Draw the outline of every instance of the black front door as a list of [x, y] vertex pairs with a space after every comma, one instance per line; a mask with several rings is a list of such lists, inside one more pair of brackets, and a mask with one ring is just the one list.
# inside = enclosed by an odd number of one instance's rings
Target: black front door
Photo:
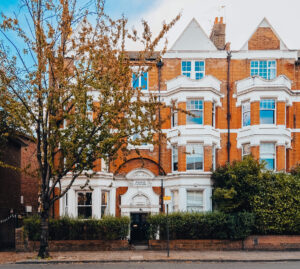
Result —
[[131, 231], [130, 238], [132, 243], [138, 243], [142, 244], [147, 243], [148, 238], [148, 234], [149, 224], [147, 223], [147, 219], [148, 213], [131, 213]]

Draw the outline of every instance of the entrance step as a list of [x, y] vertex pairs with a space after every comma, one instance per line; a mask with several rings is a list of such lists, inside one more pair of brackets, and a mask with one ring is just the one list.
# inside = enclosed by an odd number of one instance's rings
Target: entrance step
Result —
[[133, 249], [136, 250], [148, 250], [148, 245], [133, 245]]

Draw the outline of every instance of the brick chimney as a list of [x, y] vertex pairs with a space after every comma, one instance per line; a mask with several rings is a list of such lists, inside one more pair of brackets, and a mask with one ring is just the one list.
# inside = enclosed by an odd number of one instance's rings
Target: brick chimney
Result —
[[225, 48], [225, 30], [226, 24], [223, 23], [223, 17], [218, 18], [217, 16], [215, 19], [215, 21], [210, 35], [210, 39], [219, 50], [224, 50]]

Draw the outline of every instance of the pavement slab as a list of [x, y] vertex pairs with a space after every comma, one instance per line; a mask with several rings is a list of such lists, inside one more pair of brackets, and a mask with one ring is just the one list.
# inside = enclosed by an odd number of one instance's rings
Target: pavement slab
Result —
[[300, 251], [218, 251], [170, 251], [170, 257], [167, 257], [166, 251], [157, 251], [136, 250], [132, 251], [97, 251], [57, 252], [50, 252], [51, 257], [43, 260], [37, 258], [37, 252], [19, 252], [21, 253], [11, 252], [0, 252], [0, 264], [15, 263], [27, 264], [40, 263], [86, 263], [101, 262], [105, 263], [110, 262], [130, 262], [134, 261], [145, 262], [191, 262], [195, 261], [212, 262], [268, 262], [291, 261], [300, 261]]

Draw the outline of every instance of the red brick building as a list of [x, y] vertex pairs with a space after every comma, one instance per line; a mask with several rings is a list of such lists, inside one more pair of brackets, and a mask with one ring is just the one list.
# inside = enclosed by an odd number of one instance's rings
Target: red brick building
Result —
[[[216, 166], [237, 160], [241, 160], [243, 156], [251, 154], [256, 158], [265, 161], [268, 169], [279, 171], [288, 171], [299, 162], [300, 152], [300, 68], [299, 51], [289, 49], [266, 19], [261, 22], [242, 48], [237, 51], [230, 51], [229, 44], [225, 44], [225, 25], [222, 18], [216, 18], [211, 34], [209, 38], [195, 19], [190, 22], [170, 49], [163, 57], [162, 64], [149, 61], [153, 68], [136, 80], [136, 86], [141, 86], [146, 96], [148, 91], [155, 91], [167, 107], [160, 112], [164, 120], [163, 129], [168, 139], [161, 142], [161, 146], [157, 145], [144, 145], [139, 147], [143, 160], [133, 150], [125, 164], [121, 156], [107, 167], [99, 160], [95, 168], [97, 174], [85, 189], [80, 188], [85, 184], [85, 176], [80, 177], [60, 202], [60, 215], [83, 216], [94, 216], [100, 218], [105, 214], [126, 215], [139, 219], [146, 214], [160, 212], [161, 192], [172, 197], [169, 211], [212, 211], [211, 197], [212, 189], [211, 172]], [[191, 111], [194, 116], [172, 109], [173, 103], [180, 109]], [[64, 183], [70, 180], [66, 177]]]
[[20, 169], [13, 169], [0, 167], [0, 220], [3, 220], [0, 224], [0, 247], [14, 246], [14, 237], [15, 219], [10, 219], [4, 222], [11, 214], [16, 215], [28, 213], [37, 213], [38, 209], [38, 203], [39, 181], [37, 176], [31, 173], [36, 172], [37, 164], [35, 150], [36, 152], [36, 145], [33, 140], [23, 136], [19, 136], [9, 139], [4, 149], [3, 147], [1, 159], [7, 164]]

